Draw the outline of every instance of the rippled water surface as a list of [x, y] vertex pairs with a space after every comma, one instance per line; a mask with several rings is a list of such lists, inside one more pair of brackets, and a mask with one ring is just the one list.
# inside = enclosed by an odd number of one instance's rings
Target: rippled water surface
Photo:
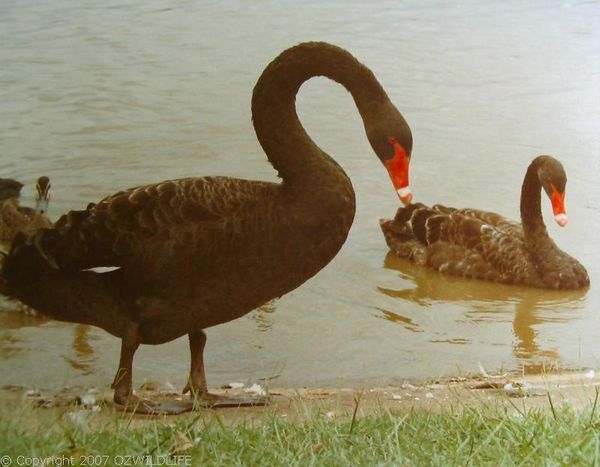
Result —
[[[218, 174], [275, 181], [275, 175], [254, 137], [249, 108], [252, 87], [265, 65], [284, 48], [305, 40], [326, 40], [347, 48], [374, 71], [411, 126], [415, 137], [411, 181], [418, 201], [488, 209], [518, 220], [519, 186], [531, 158], [545, 152], [559, 157], [567, 170], [569, 225], [563, 230], [547, 221], [555, 242], [586, 265], [593, 285], [588, 291], [560, 293], [482, 283], [444, 277], [389, 256], [377, 220], [394, 214], [398, 204], [384, 169], [373, 155], [351, 98], [342, 87], [324, 79], [314, 79], [301, 89], [297, 109], [310, 135], [348, 171], [357, 193], [358, 212], [348, 240], [334, 261], [302, 287], [236, 321], [210, 329], [206, 357], [210, 385], [270, 377], [275, 385], [329, 386], [374, 385], [478, 371], [479, 362], [490, 372], [508, 368], [538, 371], [547, 364], [561, 368], [598, 367], [600, 318], [598, 230], [600, 226], [600, 2], [558, 2], [423, 2], [419, 1], [211, 2], [81, 2], [58, 0], [52, 2], [22, 1], [3, 5], [0, 26], [0, 174], [26, 182], [25, 202], [32, 204], [34, 180], [42, 173], [50, 176], [55, 190], [50, 212], [53, 218], [126, 187], [182, 176]], [[120, 342], [99, 329], [31, 317], [0, 310], [0, 368], [3, 384], [60, 386], [66, 383], [108, 385], [117, 366]], [[189, 366], [188, 344], [184, 337], [161, 347], [142, 346], [135, 359], [135, 384], [148, 380], [183, 385]]]

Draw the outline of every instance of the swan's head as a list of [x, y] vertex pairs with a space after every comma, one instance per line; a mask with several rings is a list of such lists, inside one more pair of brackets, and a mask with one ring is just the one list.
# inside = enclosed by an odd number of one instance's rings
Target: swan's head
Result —
[[36, 211], [40, 213], [47, 213], [49, 205], [49, 201], [51, 197], [51, 186], [49, 178], [46, 176], [42, 176], [38, 178], [36, 186], [36, 193], [35, 197], [36, 203]]
[[565, 193], [567, 177], [562, 164], [557, 160], [549, 156], [543, 156], [543, 161], [538, 170], [538, 177], [545, 192], [550, 199], [552, 205], [554, 217], [557, 224], [562, 227], [566, 225], [568, 220], [565, 208]]
[[386, 101], [361, 112], [363, 118], [368, 139], [374, 151], [386, 168], [396, 192], [403, 204], [407, 205], [412, 201], [412, 195], [409, 184], [409, 168], [413, 143], [412, 133], [407, 123], [401, 114], [391, 102]]

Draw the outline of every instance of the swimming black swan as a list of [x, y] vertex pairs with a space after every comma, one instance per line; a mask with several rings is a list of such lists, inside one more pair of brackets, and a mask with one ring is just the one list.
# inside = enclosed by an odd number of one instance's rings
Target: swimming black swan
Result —
[[46, 215], [50, 196], [50, 182], [48, 177], [43, 176], [38, 179], [36, 186], [36, 209], [20, 206], [20, 194], [23, 184], [13, 179], [0, 179], [0, 245], [9, 251], [14, 239], [19, 232], [22, 232], [28, 236], [42, 228], [48, 228], [52, 227], [52, 223]]
[[588, 275], [584, 267], [575, 259], [560, 250], [549, 236], [542, 218], [540, 200], [542, 188], [550, 198], [556, 222], [562, 227], [566, 224], [567, 218], [564, 206], [566, 175], [561, 163], [551, 156], [539, 156], [532, 161], [527, 170], [522, 187], [520, 204], [522, 224], [512, 222], [497, 214], [471, 209], [457, 209], [436, 205], [431, 208], [419, 203], [399, 208], [394, 220], [382, 220], [381, 225], [387, 244], [396, 255], [448, 274], [504, 283], [555, 289], [579, 289], [589, 286]]
[[[262, 304], [295, 289], [329, 263], [345, 241], [355, 213], [355, 196], [350, 180], [338, 164], [312, 141], [301, 125], [295, 110], [295, 97], [302, 83], [320, 74], [340, 83], [351, 93], [362, 118], [370, 144], [387, 169], [400, 198], [407, 203], [411, 196], [408, 186], [408, 167], [412, 144], [412, 132], [371, 71], [343, 49], [326, 43], [304, 43], [284, 51], [265, 69], [255, 86], [251, 105], [255, 132], [268, 158], [283, 181], [279, 184], [222, 177], [186, 178], [123, 190], [81, 211], [72, 211], [58, 219], [55, 228], [16, 242], [1, 271], [4, 294], [16, 297], [54, 319], [95, 325], [122, 339], [121, 357], [114, 383], [114, 400], [129, 410], [151, 411], [154, 407], [132, 395], [132, 359], [139, 344], [160, 344], [188, 334], [191, 353], [191, 369], [186, 390], [198, 399], [213, 400], [216, 396], [208, 393], [203, 358], [206, 336], [203, 329], [241, 317]], [[119, 268], [102, 274], [88, 270], [97, 267]]]

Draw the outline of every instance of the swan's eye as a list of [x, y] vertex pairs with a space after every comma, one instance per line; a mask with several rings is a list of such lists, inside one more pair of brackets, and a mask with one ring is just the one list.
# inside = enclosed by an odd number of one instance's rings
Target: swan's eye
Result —
[[394, 137], [390, 137], [388, 141], [389, 141], [389, 144], [393, 145], [398, 144], [398, 142], [396, 138]]

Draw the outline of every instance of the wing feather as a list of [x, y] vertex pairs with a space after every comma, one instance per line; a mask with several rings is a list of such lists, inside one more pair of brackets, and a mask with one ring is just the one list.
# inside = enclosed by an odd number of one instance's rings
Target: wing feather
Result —
[[414, 260], [419, 257], [419, 263], [428, 265], [439, 271], [460, 276], [504, 282], [518, 282], [524, 275], [535, 277], [524, 243], [522, 227], [497, 214], [473, 209], [457, 209], [440, 205], [430, 207], [420, 204], [399, 208], [394, 220], [381, 223], [388, 244], [398, 255]]
[[[185, 245], [185, 255], [209, 256], [215, 246], [213, 238], [228, 238], [227, 229], [233, 229], [237, 216], [261, 199], [261, 191], [267, 197], [276, 185], [270, 183], [250, 181], [223, 177], [205, 177], [174, 180], [124, 190], [105, 198], [96, 204], [90, 204], [85, 210], [71, 211], [60, 218], [53, 229], [40, 232], [36, 243], [43, 251], [44, 256], [51, 257], [61, 269], [78, 270], [104, 266], [126, 267], [130, 265], [154, 267], [160, 267], [162, 257], [168, 256], [173, 257], [178, 245]], [[176, 260], [169, 264], [177, 264]]]

